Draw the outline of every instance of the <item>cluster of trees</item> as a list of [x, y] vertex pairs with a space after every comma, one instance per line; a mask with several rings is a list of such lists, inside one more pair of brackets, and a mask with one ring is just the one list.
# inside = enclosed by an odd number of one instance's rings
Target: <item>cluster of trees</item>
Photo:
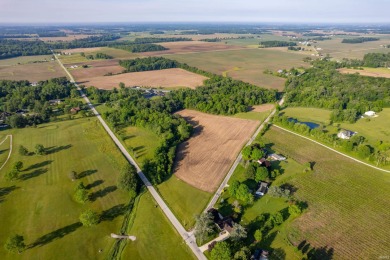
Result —
[[228, 189], [229, 195], [236, 199], [240, 201], [245, 205], [249, 205], [253, 204], [254, 200], [254, 196], [251, 192], [247, 184], [243, 183], [238, 182], [240, 181], [235, 180], [229, 185]]
[[85, 55], [85, 53], [83, 52], [81, 52], [80, 55], [90, 60], [101, 59], [113, 59], [113, 56], [107, 55], [109, 54], [101, 53], [99, 52], [94, 55], [90, 54], [91, 55]]
[[65, 37], [67, 36], [65, 32], [59, 31], [49, 31], [45, 32], [39, 32], [38, 35], [40, 37]]
[[374, 68], [383, 67], [390, 67], [390, 52], [386, 54], [384, 53], [371, 53], [365, 54], [363, 60], [359, 60], [353, 59], [351, 60], [345, 59], [341, 62], [342, 66], [347, 67], [359, 67], [361, 66]]
[[289, 46], [288, 49], [289, 50], [296, 51], [300, 51], [305, 49], [301, 47], [299, 47]]
[[17, 40], [7, 39], [1, 39], [0, 37], [0, 59], [4, 59], [16, 57], [20, 56], [43, 55], [51, 54], [50, 50], [43, 41], [38, 40], [30, 41]]
[[[49, 121], [51, 117], [53, 117], [70, 112], [70, 108], [82, 105], [81, 101], [73, 99], [79, 96], [78, 92], [75, 86], [65, 78], [56, 78], [39, 82], [35, 85], [30, 84], [28, 81], [14, 81], [6, 80], [0, 81], [0, 112], [5, 112], [9, 114], [6, 119], [6, 123], [15, 128], [21, 128], [30, 125], [35, 125]], [[53, 105], [48, 101], [57, 99], [65, 99], [61, 104]]]
[[65, 42], [67, 41], [62, 41], [46, 43], [51, 49], [68, 49], [81, 48], [102, 47], [108, 46], [110, 44], [121, 37], [117, 35], [107, 34], [106, 35], [96, 36], [91, 36], [86, 38], [80, 39], [76, 39], [71, 41]]
[[346, 121], [353, 122], [357, 120], [360, 115], [367, 111], [372, 110], [377, 112], [386, 107], [390, 107], [390, 79], [380, 78], [366, 77], [354, 74], [340, 74], [337, 69], [344, 65], [325, 59], [323, 60], [317, 60], [312, 63], [313, 67], [306, 70], [304, 74], [294, 77], [289, 77], [286, 83], [286, 100], [289, 105], [296, 106], [317, 107], [341, 111], [334, 114], [334, 121]]
[[146, 52], [159, 51], [168, 50], [168, 48], [166, 48], [160, 45], [148, 43], [146, 44], [126, 43], [119, 42], [114, 44], [109, 44], [108, 47], [111, 47], [128, 51], [133, 53]]
[[176, 61], [168, 59], [161, 57], [150, 57], [146, 58], [138, 58], [131, 60], [121, 60], [119, 61], [119, 65], [125, 68], [126, 72], [138, 72], [142, 71], [159, 70], [179, 67], [179, 63]]
[[138, 191], [139, 185], [139, 180], [138, 180], [136, 168], [132, 165], [130, 164], [126, 164], [126, 166], [122, 169], [118, 178], [118, 185], [117, 183], [118, 188], [127, 192], [131, 195], [132, 198], [134, 198]]
[[342, 43], [354, 44], [366, 42], [373, 41], [377, 41], [381, 40], [379, 38], [371, 37], [359, 37], [357, 38], [344, 39], [343, 38]]
[[186, 41], [192, 41], [192, 39], [191, 38], [179, 37], [167, 37], [163, 38], [151, 37], [146, 37], [144, 38], [136, 38], [134, 41], [134, 43], [138, 44], [153, 43], [169, 42]]
[[81, 182], [76, 185], [75, 190], [73, 197], [76, 202], [83, 204], [89, 201], [90, 200], [89, 195], [89, 193], [87, 189], [83, 183], [84, 182]]
[[265, 48], [274, 47], [284, 47], [293, 46], [297, 46], [297, 43], [290, 41], [282, 41], [273, 40], [269, 41], [262, 41], [261, 40], [260, 45]]
[[386, 165], [390, 163], [388, 159], [390, 155], [390, 143], [380, 141], [374, 146], [367, 144], [367, 140], [362, 136], [358, 135], [354, 135], [348, 140], [343, 140], [338, 138], [336, 134], [330, 133], [319, 127], [319, 128], [310, 129], [307, 125], [299, 123], [295, 121], [291, 120], [286, 116], [282, 115], [278, 115], [273, 118], [273, 122], [294, 131], [304, 135], [312, 137], [316, 139], [329, 145], [337, 147], [342, 149], [347, 152], [350, 152], [363, 159], [368, 159], [378, 165]]

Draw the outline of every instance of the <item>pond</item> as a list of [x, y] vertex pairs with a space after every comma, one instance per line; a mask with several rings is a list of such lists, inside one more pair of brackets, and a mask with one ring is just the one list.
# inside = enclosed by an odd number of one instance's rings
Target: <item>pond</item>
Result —
[[296, 123], [304, 124], [308, 126], [310, 129], [314, 129], [319, 127], [319, 124], [318, 124], [311, 122], [301, 122], [298, 120], [294, 118], [288, 118], [288, 121]]

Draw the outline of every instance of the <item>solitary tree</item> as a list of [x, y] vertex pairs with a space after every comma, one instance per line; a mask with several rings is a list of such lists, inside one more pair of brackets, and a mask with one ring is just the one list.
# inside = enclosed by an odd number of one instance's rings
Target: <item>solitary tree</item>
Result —
[[230, 235], [231, 239], [236, 241], [247, 237], [247, 233], [244, 227], [237, 223], [234, 223], [233, 225], [232, 232], [231, 230]]
[[79, 220], [80, 218], [80, 221], [84, 226], [89, 227], [96, 225], [100, 222], [100, 218], [99, 214], [89, 209], [88, 209], [80, 215]]
[[137, 189], [138, 183], [137, 175], [135, 167], [133, 165], [127, 164], [122, 170], [118, 179], [118, 186], [119, 188], [128, 192], [132, 192], [135, 195]]
[[24, 146], [20, 145], [19, 148], [19, 154], [23, 156], [29, 155], [28, 154], [29, 152], [28, 151]]
[[258, 167], [256, 171], [255, 178], [256, 182], [263, 181], [267, 179], [269, 174], [267, 168], [265, 167]]
[[19, 174], [19, 171], [17, 169], [13, 168], [13, 169], [5, 174], [5, 178], [7, 181], [11, 181], [17, 179]]
[[19, 173], [23, 167], [23, 162], [22, 161], [18, 161], [14, 163], [13, 168], [16, 169]]
[[288, 211], [291, 217], [292, 215], [292, 217], [299, 216], [302, 212], [302, 211], [300, 207], [297, 205], [293, 204], [288, 207]]
[[74, 196], [75, 201], [76, 201], [83, 204], [89, 200], [89, 195], [87, 190], [82, 181], [76, 186]]
[[45, 149], [43, 145], [41, 144], [37, 144], [35, 147], [35, 154], [38, 155], [44, 155], [45, 153]]
[[6, 241], [4, 245], [4, 247], [7, 251], [14, 252], [21, 252], [25, 249], [24, 238], [23, 236], [16, 234], [17, 235], [10, 236]]
[[210, 212], [206, 212], [196, 217], [195, 231], [195, 235], [201, 244], [203, 244], [203, 243], [209, 234], [213, 232], [213, 217], [211, 213]]
[[211, 252], [210, 260], [230, 260], [231, 258], [231, 251], [227, 242], [223, 241], [224, 242], [218, 242], [215, 246]]
[[255, 240], [258, 242], [260, 242], [262, 239], [263, 235], [261, 230], [259, 229], [255, 231], [254, 236]]

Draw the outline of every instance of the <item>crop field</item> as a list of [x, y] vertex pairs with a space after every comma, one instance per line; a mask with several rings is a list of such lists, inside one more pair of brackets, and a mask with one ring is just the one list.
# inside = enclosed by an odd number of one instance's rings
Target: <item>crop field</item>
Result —
[[191, 259], [195, 259], [195, 257], [176, 231], [171, 225], [166, 217], [160, 208], [155, 206], [156, 203], [148, 192], [141, 195], [139, 202], [136, 204], [136, 213], [134, 221], [128, 233], [137, 237], [136, 241], [132, 242], [128, 242], [122, 254], [122, 259]]
[[289, 69], [293, 67], [308, 66], [308, 64], [303, 62], [305, 55], [292, 53], [287, 53], [279, 51], [263, 49], [245, 49], [241, 50], [236, 50], [189, 54], [167, 55], [167, 58], [174, 59], [213, 73], [224, 75], [260, 86], [279, 90], [283, 90], [285, 80], [286, 79], [263, 73], [263, 71], [268, 69], [275, 72], [280, 69]]
[[388, 187], [390, 183], [390, 176], [386, 174], [360, 164], [309, 141], [291, 134], [282, 130], [272, 127], [264, 136], [266, 141], [273, 144], [272, 148], [301, 163], [312, 162], [314, 170], [288, 182], [297, 188], [295, 195], [299, 200], [306, 201], [309, 206], [308, 211], [294, 221], [288, 229], [289, 240], [296, 245], [305, 240], [313, 246], [318, 247], [326, 246], [334, 251], [333, 258], [338, 259], [375, 259], [383, 255], [389, 255], [390, 239], [387, 232], [390, 228], [390, 222], [387, 209], [390, 202], [390, 191]]
[[[93, 78], [103, 76], [110, 73], [115, 74], [120, 73], [125, 69], [118, 64], [118, 60], [99, 60], [97, 61], [93, 61], [77, 63], [72, 63], [72, 65], [76, 65], [79, 67], [76, 69], [70, 70], [71, 73], [75, 80], [81, 84], [88, 81]], [[88, 68], [82, 68], [82, 65], [88, 65]], [[66, 66], [70, 68], [71, 65]]]
[[255, 130], [259, 122], [251, 120], [240, 119], [228, 117], [211, 115], [191, 110], [183, 110], [177, 113], [194, 126], [195, 133], [189, 141], [182, 143], [178, 148], [177, 159], [174, 176], [203, 191], [212, 192], [216, 189], [226, 174], [229, 168], [244, 145], [249, 139]]
[[357, 73], [363, 76], [377, 77], [390, 78], [390, 69], [386, 68], [370, 68], [364, 67], [363, 70], [357, 69], [351, 69], [345, 68], [339, 69], [339, 73], [340, 72], [344, 74], [353, 74]]
[[[36, 128], [31, 128], [7, 130], [0, 134], [13, 134], [14, 151], [9, 162], [0, 172], [0, 221], [1, 225], [0, 244], [3, 244], [9, 235], [18, 234], [23, 235], [28, 249], [18, 258], [29, 259], [104, 259], [114, 241], [109, 237], [110, 233], [119, 231], [124, 218], [118, 213], [122, 207], [128, 203], [128, 195], [116, 188], [118, 174], [121, 167], [127, 163], [96, 119], [87, 118], [40, 125]], [[79, 221], [80, 213], [89, 208], [103, 214], [103, 221], [94, 227], [83, 227]], [[73, 194], [77, 181], [81, 181], [86, 185], [91, 196], [92, 201], [84, 205], [78, 203], [73, 200]], [[15, 162], [21, 160], [24, 166], [18, 180], [11, 182], [5, 181], [4, 174], [10, 170]], [[46, 149], [47, 155], [37, 155], [21, 156], [18, 152], [18, 146], [23, 145], [32, 153], [36, 144], [42, 144]], [[17, 255], [6, 252], [1, 245], [0, 252], [2, 259], [15, 259]], [[76, 171], [79, 180], [72, 182], [68, 175], [72, 171]], [[99, 248], [104, 251], [99, 254]]]
[[168, 54], [192, 53], [197, 53], [214, 51], [218, 51], [238, 49], [243, 49], [243, 47], [224, 44], [225, 43], [214, 43], [199, 41], [178, 41], [180, 42], [175, 42], [157, 43], [169, 49], [169, 50], [162, 51], [146, 52], [140, 54], [146, 56], [158, 56]]
[[361, 43], [355, 44], [349, 44], [341, 43], [342, 39], [347, 37], [342, 36], [334, 37], [330, 40], [320, 41], [316, 43], [316, 46], [322, 48], [321, 53], [325, 55], [328, 54], [335, 59], [340, 60], [343, 58], [354, 59], [363, 59], [364, 54], [376, 52], [374, 53], [388, 53], [389, 49], [381, 47], [381, 45], [386, 45], [390, 44], [390, 39], [386, 36], [383, 35], [379, 36], [373, 35], [372, 37], [376, 37], [381, 38], [381, 40]]
[[49, 42], [66, 41], [70, 41], [78, 39], [82, 39], [87, 38], [95, 35], [78, 34], [76, 35], [69, 35], [62, 37], [40, 37], [40, 41], [41, 40], [45, 42]]
[[14, 58], [5, 59], [1, 59], [0, 62], [0, 68], [4, 66], [10, 66], [24, 64], [32, 63], [37, 62], [41, 62], [50, 61], [52, 57], [51, 55], [39, 55], [35, 56], [22, 56]]
[[132, 59], [140, 56], [140, 54], [135, 53], [131, 53], [131, 52], [119, 49], [112, 48], [106, 47], [95, 47], [93, 48], [82, 48], [63, 50], [63, 52], [65, 52], [75, 54], [79, 54], [83, 52], [87, 55], [93, 55], [97, 53], [104, 53], [111, 56], [116, 59]]
[[[196, 87], [202, 85], [204, 80], [208, 78], [182, 69], [174, 68], [170, 69], [151, 71], [139, 72], [125, 73], [117, 75], [109, 76], [100, 76], [88, 78], [89, 79], [85, 78], [81, 80], [76, 76], [76, 80], [86, 86], [94, 86], [98, 88], [105, 89], [113, 89], [114, 87], [118, 87], [119, 83], [122, 82], [127, 86], [132, 86], [163, 87], [186, 87], [194, 89]], [[87, 72], [90, 70], [88, 69], [82, 69], [74, 71], [76, 75], [78, 71]]]
[[253, 120], [264, 121], [270, 113], [274, 106], [273, 104], [262, 104], [264, 105], [253, 106], [250, 111], [246, 112], [240, 113], [235, 114], [233, 117], [237, 118], [248, 119]]
[[40, 81], [58, 77], [66, 77], [65, 73], [61, 67], [60, 67], [56, 61], [48, 61], [50, 62], [37, 63], [33, 63], [20, 65], [6, 66], [0, 66], [0, 81], [5, 79], [10, 80], [28, 80], [32, 82]]

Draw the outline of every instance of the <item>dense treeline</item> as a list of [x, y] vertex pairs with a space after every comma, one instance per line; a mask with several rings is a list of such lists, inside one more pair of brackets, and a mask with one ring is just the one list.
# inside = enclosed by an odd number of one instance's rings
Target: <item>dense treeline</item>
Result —
[[354, 44], [366, 42], [372, 41], [376, 41], [380, 40], [379, 38], [371, 37], [360, 37], [356, 38], [348, 39], [344, 39], [343, 38], [342, 43]]
[[38, 36], [41, 37], [65, 37], [67, 36], [65, 32], [59, 31], [54, 31], [50, 32], [50, 31], [48, 32], [42, 32], [38, 33]]
[[261, 41], [260, 44], [261, 45], [266, 48], [271, 47], [285, 47], [292, 46], [296, 46], [298, 45], [294, 42], [284, 41], [280, 41], [274, 40], [272, 41]]
[[85, 57], [90, 60], [101, 59], [113, 59], [113, 56], [108, 55], [104, 53], [101, 53], [99, 52], [94, 55], [90, 54], [91, 55], [85, 55], [85, 53], [83, 52], [79, 54], [84, 57]]
[[166, 48], [160, 45], [154, 44], [137, 44], [131, 43], [127, 44], [118, 42], [118, 43], [113, 44], [109, 44], [108, 47], [111, 47], [128, 51], [134, 53], [144, 52], [159, 51], [168, 50], [168, 48]]
[[65, 78], [58, 78], [40, 82], [36, 85], [32, 85], [27, 81], [10, 81], [8, 80], [0, 81], [0, 111], [4, 116], [6, 113], [6, 122], [13, 127], [24, 127], [28, 125], [38, 124], [49, 120], [51, 116], [55, 116], [67, 113], [71, 107], [79, 106], [81, 102], [76, 100], [63, 102], [57, 107], [58, 103], [55, 103], [55, 112], [53, 105], [48, 101], [58, 99], [65, 99], [71, 97], [79, 97], [78, 93], [74, 85]]
[[330, 133], [325, 129], [321, 127], [316, 128], [312, 129], [308, 126], [299, 122], [299, 121], [292, 120], [286, 116], [278, 115], [273, 118], [273, 122], [284, 127], [304, 135], [309, 136], [320, 141], [329, 145], [343, 150], [363, 159], [368, 159], [377, 165], [386, 165], [390, 163], [388, 159], [390, 155], [390, 143], [379, 141], [374, 147], [368, 144], [367, 143], [365, 137], [356, 134], [352, 136], [349, 140], [345, 140], [338, 138], [336, 134]]
[[144, 71], [157, 70], [173, 68], [177, 68], [180, 64], [176, 61], [172, 60], [161, 57], [149, 57], [147, 58], [138, 58], [131, 60], [121, 60], [119, 61], [119, 65], [125, 68], [127, 73], [128, 72], [137, 72]]
[[146, 37], [144, 38], [136, 38], [134, 41], [134, 43], [138, 44], [153, 43], [169, 42], [186, 41], [192, 41], [192, 39], [191, 38], [179, 37], [172, 37], [160, 38], [150, 37]]
[[384, 53], [371, 53], [365, 54], [363, 60], [348, 60], [346, 59], [342, 61], [342, 65], [346, 67], [360, 67], [360, 66], [376, 68], [381, 67], [390, 67], [390, 52], [386, 54]]
[[42, 55], [50, 54], [51, 53], [49, 49], [45, 44], [44, 42], [38, 40], [30, 41], [13, 40], [5, 39], [0, 39], [0, 59], [4, 59], [21, 56]]
[[325, 108], [334, 110], [333, 115], [335, 121], [344, 121], [353, 122], [364, 112], [370, 110], [379, 111], [384, 107], [390, 107], [390, 79], [367, 77], [354, 74], [341, 74], [336, 69], [343, 65], [337, 62], [333, 62], [326, 60], [318, 60], [313, 62], [313, 67], [306, 70], [305, 74], [295, 77], [290, 77], [286, 83], [286, 100], [291, 105]]
[[83, 48], [100, 47], [104, 47], [110, 44], [111, 42], [116, 40], [120, 38], [120, 36], [115, 35], [111, 35], [107, 34], [109, 35], [95, 36], [91, 36], [86, 38], [80, 39], [76, 39], [69, 42], [53, 42], [47, 43], [50, 48], [55, 49], [66, 49]]
[[12, 39], [27, 38], [31, 38], [34, 36], [26, 35], [0, 35], [0, 39]]

